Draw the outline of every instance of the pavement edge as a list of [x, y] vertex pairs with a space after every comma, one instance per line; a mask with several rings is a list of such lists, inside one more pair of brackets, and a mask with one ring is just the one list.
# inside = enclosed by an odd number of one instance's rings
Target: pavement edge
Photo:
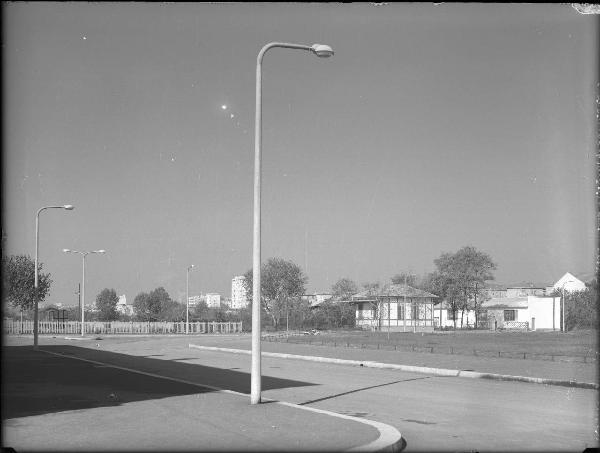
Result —
[[[517, 376], [500, 374], [427, 367], [393, 364], [380, 362], [330, 358], [331, 357], [309, 356], [283, 353], [261, 352], [262, 356], [320, 362], [376, 368], [389, 369], [395, 369], [403, 371], [419, 373], [431, 374], [439, 376], [456, 377], [475, 378], [508, 381], [514, 381], [548, 385], [562, 386], [597, 390], [600, 389], [600, 385], [596, 383], [591, 383], [524, 376]], [[188, 347], [203, 350], [243, 354], [251, 354], [250, 350], [237, 349], [203, 346], [189, 344]]]

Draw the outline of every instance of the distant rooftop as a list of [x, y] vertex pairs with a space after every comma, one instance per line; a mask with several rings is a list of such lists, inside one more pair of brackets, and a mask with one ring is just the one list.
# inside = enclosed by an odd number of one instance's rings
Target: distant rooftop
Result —
[[377, 290], [373, 290], [371, 289], [360, 292], [352, 296], [352, 300], [371, 299], [378, 297], [398, 297], [421, 298], [437, 298], [438, 296], [428, 292], [402, 284], [388, 284]]

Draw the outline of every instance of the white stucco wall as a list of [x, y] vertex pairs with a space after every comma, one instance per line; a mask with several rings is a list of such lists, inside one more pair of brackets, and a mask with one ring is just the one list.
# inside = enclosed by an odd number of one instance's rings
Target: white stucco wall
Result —
[[[475, 312], [472, 310], [465, 310], [463, 318], [463, 327], [466, 328], [468, 323], [468, 327], [474, 327], [475, 323]], [[442, 319], [441, 323], [442, 327], [454, 327], [454, 320], [449, 318], [448, 317], [448, 310], [443, 307], [441, 311], [442, 315]], [[459, 328], [461, 327], [461, 314], [463, 314], [463, 310], [458, 310], [456, 313], [456, 327]], [[438, 326], [440, 314], [440, 310], [438, 306], [434, 310], [435, 325]]]
[[560, 297], [546, 297], [528, 296], [528, 307], [526, 311], [527, 318], [522, 321], [528, 321], [530, 330], [534, 326], [533, 319], [535, 317], [535, 329], [553, 329], [560, 330], [560, 324], [561, 302]]

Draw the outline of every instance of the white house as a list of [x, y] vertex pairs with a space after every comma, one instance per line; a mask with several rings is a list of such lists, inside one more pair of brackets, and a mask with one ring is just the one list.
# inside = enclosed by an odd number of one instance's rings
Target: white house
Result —
[[125, 315], [129, 315], [130, 316], [134, 314], [134, 308], [132, 305], [128, 304], [127, 303], [126, 295], [123, 295], [119, 296], [118, 301], [116, 305], [116, 311]]
[[572, 273], [567, 272], [564, 276], [559, 279], [553, 286], [553, 290], [562, 291], [564, 289], [565, 292], [570, 292], [583, 291], [587, 288], [584, 282], [576, 277]]
[[561, 322], [561, 301], [560, 297], [542, 297], [529, 295], [525, 297], [518, 297], [494, 298], [484, 302], [481, 308], [487, 311], [487, 318], [491, 328], [520, 328], [530, 330], [536, 330], [540, 329], [549, 330], [560, 330]]

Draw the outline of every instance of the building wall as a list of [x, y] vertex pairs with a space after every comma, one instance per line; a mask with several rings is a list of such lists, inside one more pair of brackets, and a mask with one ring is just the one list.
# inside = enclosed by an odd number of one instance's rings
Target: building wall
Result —
[[197, 295], [193, 296], [190, 296], [188, 299], [189, 306], [192, 307], [197, 306], [200, 302], [205, 301], [205, 297], [201, 295]]
[[503, 289], [495, 288], [494, 289], [490, 288], [487, 288], [483, 290], [488, 297], [491, 298], [498, 298], [507, 297], [507, 289]]
[[516, 297], [539, 296], [544, 296], [545, 292], [545, 288], [535, 288], [517, 287], [512, 288], [507, 288], [506, 293], [506, 298]]
[[248, 306], [249, 302], [246, 297], [246, 291], [244, 286], [245, 280], [245, 276], [237, 276], [232, 279], [231, 296], [231, 309], [237, 309], [244, 308]]
[[[471, 327], [475, 327], [475, 312], [472, 310], [456, 310], [456, 327], [459, 328], [461, 327], [461, 314], [463, 317], [463, 328]], [[454, 327], [454, 321], [451, 316], [452, 316], [452, 312], [448, 309], [442, 308], [441, 312], [442, 316], [441, 323], [442, 327]], [[434, 309], [435, 327], [439, 326], [440, 311], [439, 307]]]
[[535, 329], [549, 329], [560, 330], [561, 310], [561, 302], [560, 297], [542, 297], [528, 296], [528, 307], [526, 315], [527, 315], [530, 329], [533, 327], [533, 323], [532, 319], [535, 318]]
[[221, 296], [219, 294], [213, 293], [207, 293], [205, 297], [206, 297], [206, 303], [208, 307], [212, 308], [216, 308], [220, 307], [220, 300]]

